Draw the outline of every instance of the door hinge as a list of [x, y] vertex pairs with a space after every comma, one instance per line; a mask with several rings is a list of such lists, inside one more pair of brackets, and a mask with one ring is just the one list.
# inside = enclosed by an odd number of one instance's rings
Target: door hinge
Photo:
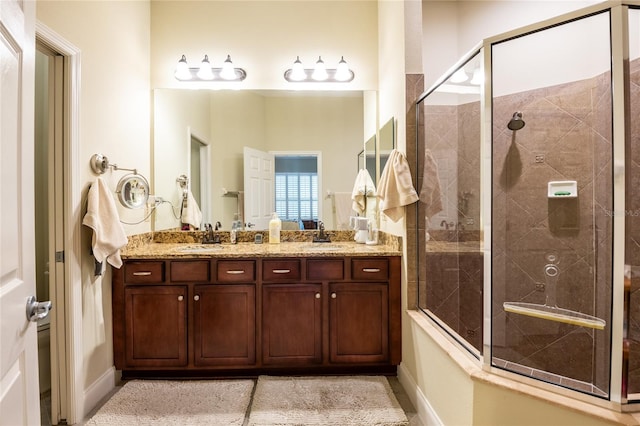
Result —
[[58, 263], [64, 263], [64, 251], [56, 251], [55, 254], [55, 262]]

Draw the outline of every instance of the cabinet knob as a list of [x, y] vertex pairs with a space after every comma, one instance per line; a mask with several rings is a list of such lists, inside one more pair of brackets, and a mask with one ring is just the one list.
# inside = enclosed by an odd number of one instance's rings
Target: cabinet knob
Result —
[[331, 294], [331, 298], [334, 299], [338, 296], [337, 295], [335, 292]]
[[197, 301], [201, 298], [200, 297], [199, 295], [195, 295], [194, 298], [195, 301]]
[[183, 301], [184, 297], [181, 295], [179, 296], [178, 297], [178, 301]]
[[316, 293], [315, 296], [316, 299], [320, 299], [321, 296], [320, 293]]

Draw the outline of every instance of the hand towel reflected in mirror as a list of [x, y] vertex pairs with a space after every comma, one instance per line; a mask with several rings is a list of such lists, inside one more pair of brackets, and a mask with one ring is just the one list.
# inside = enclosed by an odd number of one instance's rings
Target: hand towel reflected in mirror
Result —
[[200, 209], [191, 191], [190, 190], [186, 190], [183, 195], [183, 199], [181, 217], [182, 226], [186, 225], [194, 229], [200, 229], [202, 220], [202, 214]]
[[366, 169], [362, 169], [358, 172], [351, 195], [352, 203], [352, 209], [357, 213], [362, 216], [366, 214], [366, 197], [371, 196], [375, 196], [376, 192], [375, 185], [369, 173]]

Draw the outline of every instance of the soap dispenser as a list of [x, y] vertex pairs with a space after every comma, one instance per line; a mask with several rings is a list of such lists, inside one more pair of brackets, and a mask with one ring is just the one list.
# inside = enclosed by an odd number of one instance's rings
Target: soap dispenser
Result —
[[234, 214], [234, 219], [232, 223], [232, 228], [230, 234], [230, 240], [231, 244], [237, 244], [237, 233], [241, 226], [240, 227], [240, 222], [238, 219], [238, 214]]
[[273, 211], [271, 219], [269, 223], [269, 243], [273, 243], [278, 244], [280, 243], [280, 233], [282, 225], [277, 213]]

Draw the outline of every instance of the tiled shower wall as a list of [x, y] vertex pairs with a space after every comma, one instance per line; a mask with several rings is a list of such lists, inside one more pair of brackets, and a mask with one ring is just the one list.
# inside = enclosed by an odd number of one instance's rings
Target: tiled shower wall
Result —
[[[492, 247], [493, 319], [493, 357], [596, 385], [607, 393], [608, 389], [610, 327], [602, 331], [504, 312], [502, 302], [523, 302], [545, 304], [547, 295], [555, 290], [547, 287], [544, 272], [548, 254], [555, 254], [560, 272], [556, 288], [557, 306], [604, 319], [610, 325], [611, 289], [612, 157], [611, 94], [610, 73], [590, 79], [496, 98], [493, 104], [493, 243]], [[547, 198], [547, 182], [575, 180], [578, 186], [578, 197], [567, 199]], [[515, 111], [521, 111], [527, 124], [519, 131], [508, 130], [506, 125]]]
[[626, 163], [627, 170], [626, 197], [627, 210], [630, 214], [626, 215], [626, 263], [632, 266], [631, 288], [630, 301], [629, 305], [630, 311], [628, 327], [629, 341], [629, 380], [628, 387], [629, 393], [640, 394], [640, 258], [640, 118], [640, 66], [640, 58], [630, 63], [630, 96], [629, 109], [630, 113], [627, 117], [627, 152], [629, 152]]

